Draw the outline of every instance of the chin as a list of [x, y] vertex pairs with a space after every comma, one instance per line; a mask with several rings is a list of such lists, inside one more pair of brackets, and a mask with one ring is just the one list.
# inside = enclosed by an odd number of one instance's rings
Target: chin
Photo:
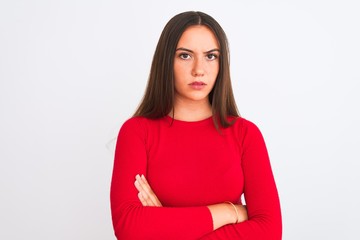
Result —
[[208, 95], [204, 95], [206, 96], [199, 96], [189, 97], [190, 100], [195, 101], [199, 101], [200, 102], [209, 100], [208, 99]]

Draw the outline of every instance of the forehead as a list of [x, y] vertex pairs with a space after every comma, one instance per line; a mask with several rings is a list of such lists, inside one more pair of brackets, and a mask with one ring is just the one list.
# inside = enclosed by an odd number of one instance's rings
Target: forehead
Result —
[[201, 25], [194, 25], [196, 26], [191, 26], [186, 29], [181, 36], [178, 43], [177, 48], [182, 47], [187, 48], [193, 50], [202, 50], [207, 51], [211, 49], [219, 48], [218, 40], [217, 39], [215, 35], [208, 27]]

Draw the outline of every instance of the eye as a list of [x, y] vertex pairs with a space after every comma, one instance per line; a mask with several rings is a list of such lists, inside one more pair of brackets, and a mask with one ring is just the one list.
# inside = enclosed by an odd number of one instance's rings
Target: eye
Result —
[[189, 54], [185, 53], [181, 53], [179, 56], [181, 59], [186, 60], [190, 59], [191, 57]]
[[218, 55], [217, 55], [213, 53], [209, 53], [211, 54], [207, 54], [206, 57], [208, 60], [214, 60], [218, 58]]

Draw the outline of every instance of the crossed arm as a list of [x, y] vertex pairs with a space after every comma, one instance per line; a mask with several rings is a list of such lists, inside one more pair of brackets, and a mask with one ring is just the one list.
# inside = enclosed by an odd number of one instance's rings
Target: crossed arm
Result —
[[[247, 220], [248, 218], [247, 211], [245, 206], [240, 204], [222, 203], [207, 206], [209, 209], [212, 216], [214, 229], [215, 230], [225, 225], [235, 223], [239, 223]], [[163, 207], [160, 201], [154, 192], [146, 179], [144, 175], [136, 175], [134, 184], [138, 192], [138, 197], [143, 206], [158, 207]]]
[[[116, 151], [111, 188], [111, 209], [115, 234], [118, 239], [196, 239], [208, 240], [215, 239], [280, 240], [282, 232], [280, 204], [266, 148], [261, 134], [255, 125], [245, 121], [240, 140], [242, 146], [241, 165], [244, 178], [244, 194], [247, 204], [247, 208], [240, 205], [235, 205], [239, 215], [239, 224], [230, 224], [236, 222], [237, 217], [234, 207], [227, 203], [220, 203], [208, 206], [184, 207], [175, 207], [163, 206], [144, 176], [138, 176], [134, 179], [136, 174], [147, 172], [145, 143], [143, 130], [135, 119], [124, 126], [119, 134]], [[133, 146], [137, 146], [135, 151]]]

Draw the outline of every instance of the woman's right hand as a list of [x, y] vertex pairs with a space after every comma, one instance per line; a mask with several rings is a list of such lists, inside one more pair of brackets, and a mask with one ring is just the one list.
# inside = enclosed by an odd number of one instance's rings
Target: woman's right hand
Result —
[[238, 223], [248, 220], [248, 217], [246, 205], [238, 204], [235, 205], [237, 208], [239, 216]]
[[[214, 230], [228, 224], [233, 224], [242, 222], [248, 220], [247, 210], [245, 205], [239, 204], [235, 204], [233, 205], [229, 203], [221, 203], [207, 206], [211, 213], [213, 220]], [[159, 207], [163, 206], [159, 200], [149, 184], [146, 179], [144, 175], [136, 175], [135, 179], [136, 179], [134, 184], [139, 193], [138, 192], [138, 197], [141, 202], [143, 206]], [[237, 211], [235, 211], [234, 206], [235, 206]]]
[[215, 230], [225, 225], [230, 224], [240, 223], [245, 221], [248, 220], [247, 210], [245, 205], [239, 204], [234, 204], [237, 210], [237, 214], [233, 206], [229, 203], [218, 203], [220, 204], [216, 204], [208, 206], [209, 209], [211, 213], [213, 220], [213, 225], [214, 229], [212, 230]]

